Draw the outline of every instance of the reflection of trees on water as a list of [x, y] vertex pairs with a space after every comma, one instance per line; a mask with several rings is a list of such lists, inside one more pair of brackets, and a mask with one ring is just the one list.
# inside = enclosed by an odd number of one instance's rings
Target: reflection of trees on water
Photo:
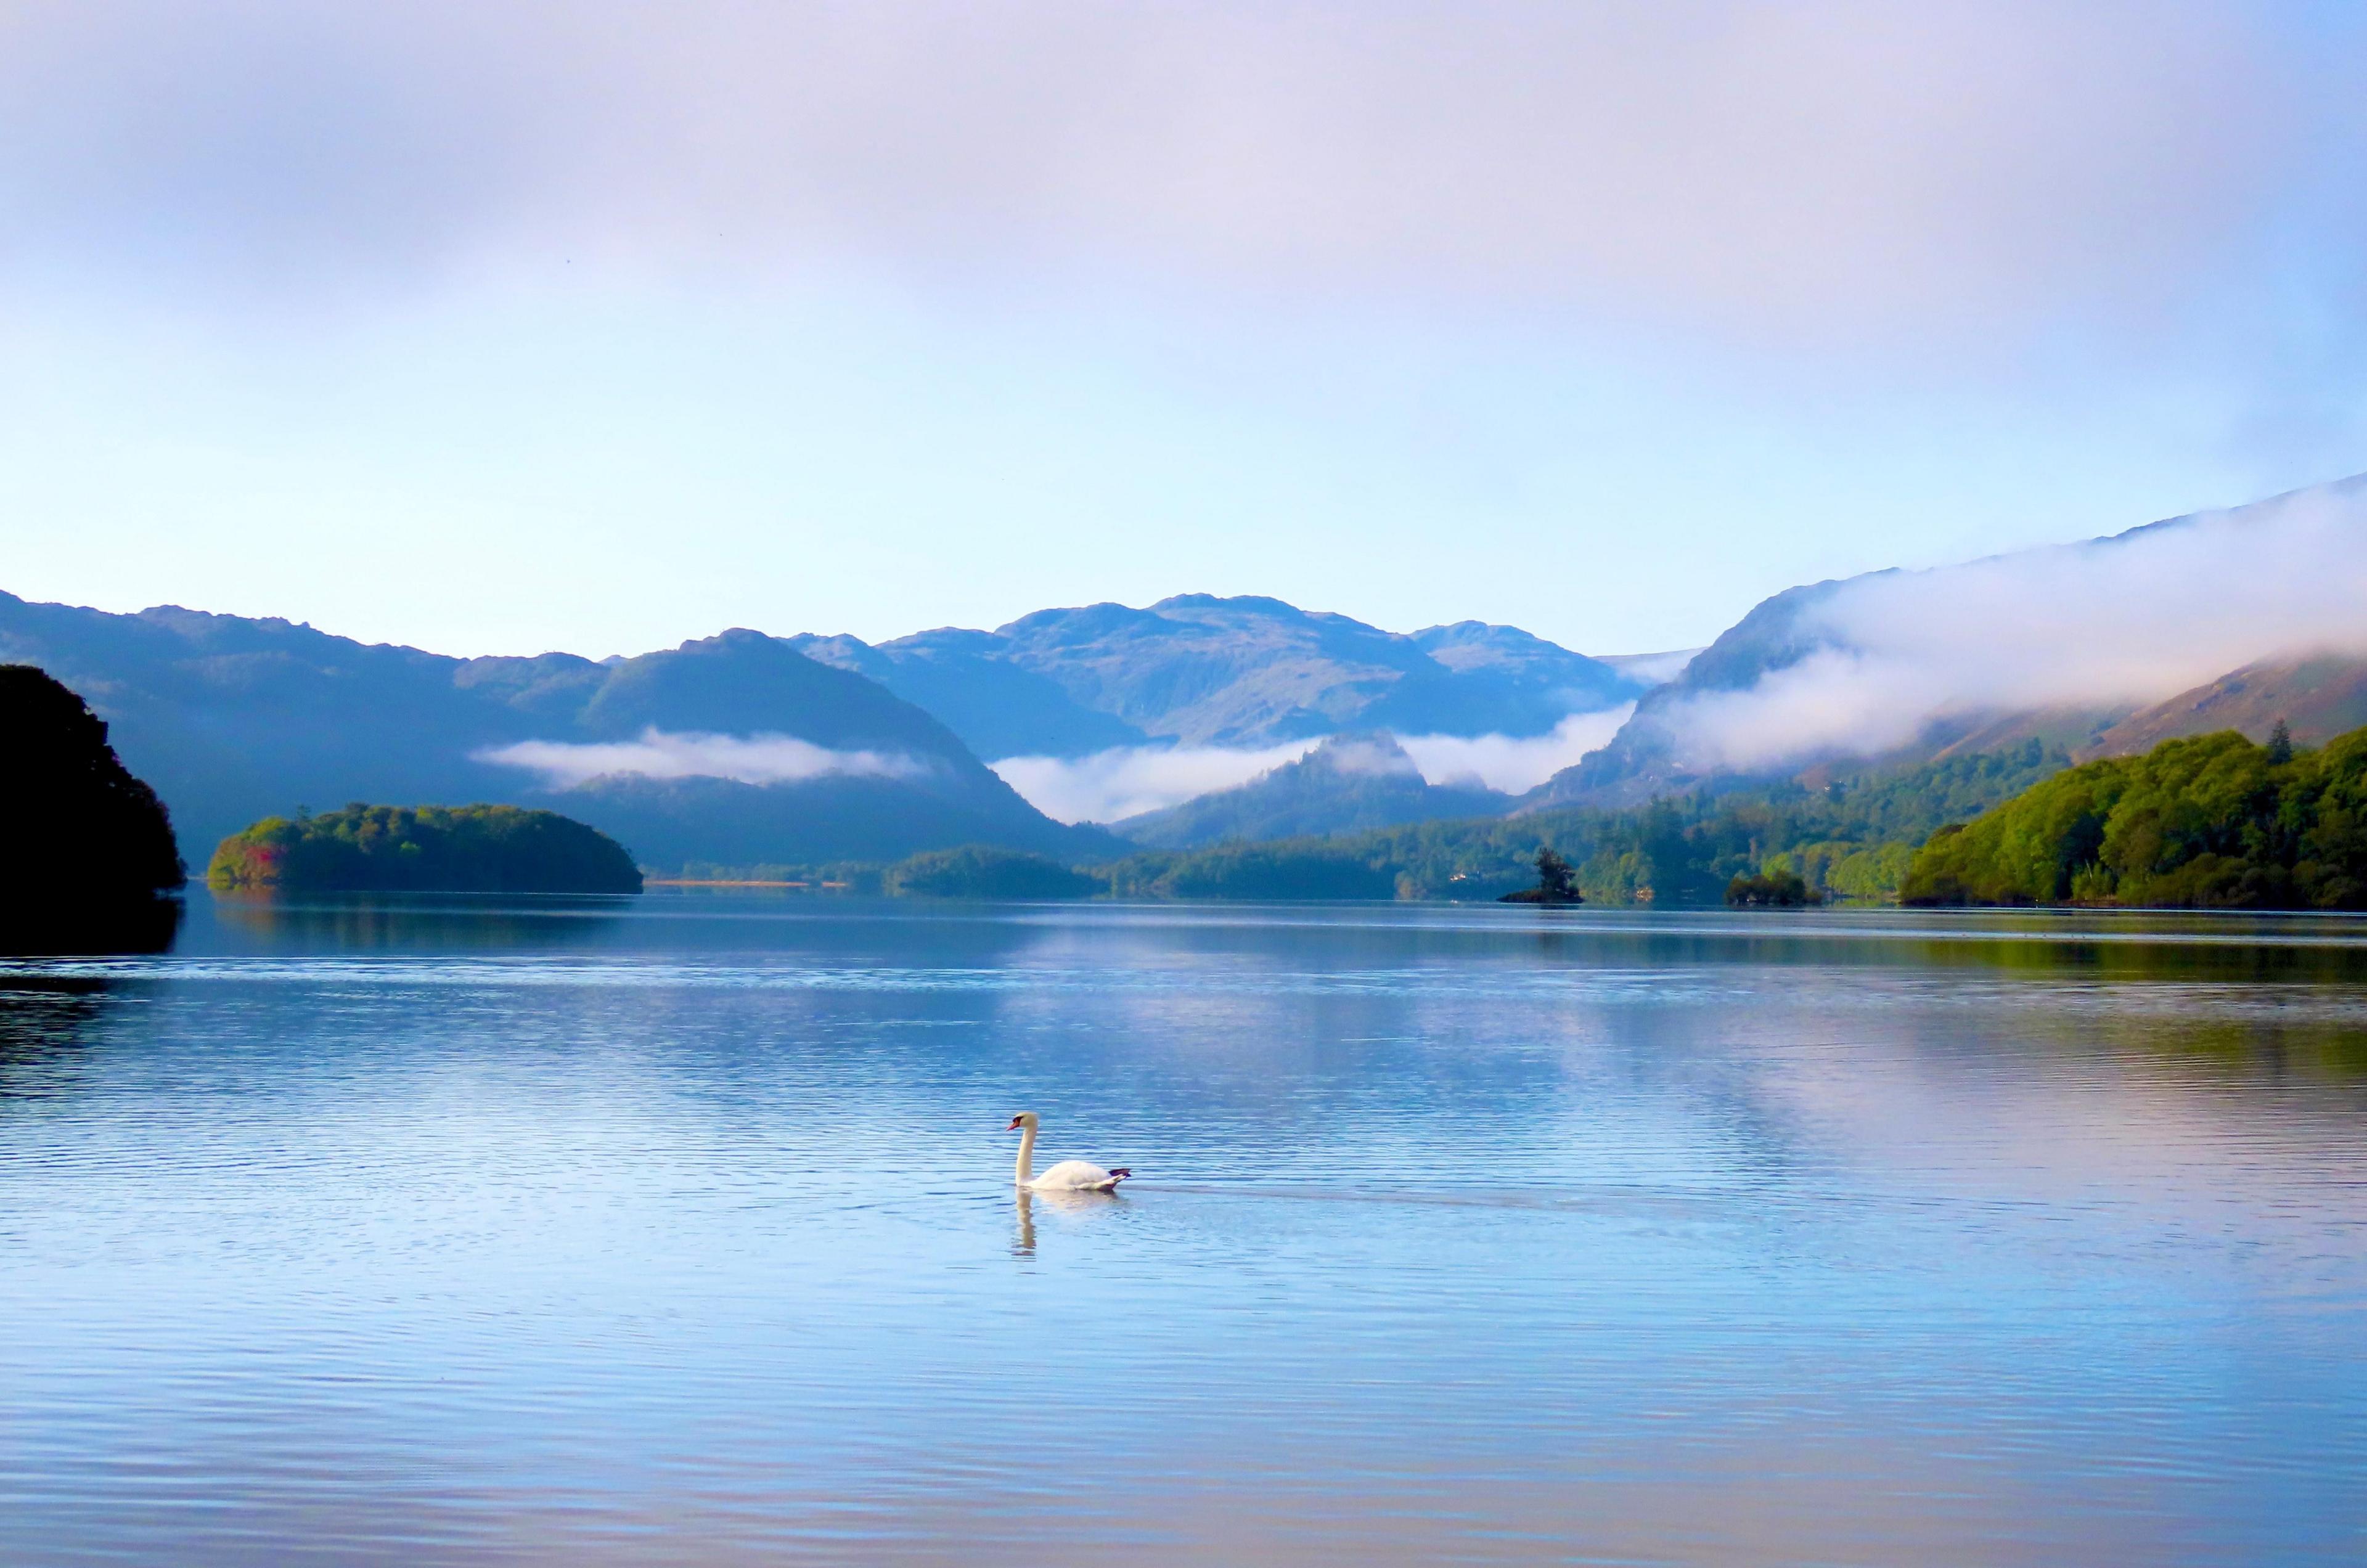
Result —
[[0, 954], [28, 956], [104, 955], [162, 953], [170, 948], [185, 916], [185, 906], [178, 897], [139, 897], [96, 904], [24, 899], [0, 908]]
[[215, 894], [214, 916], [225, 926], [271, 947], [352, 950], [549, 949], [578, 942], [612, 925], [633, 905], [629, 897], [549, 896], [527, 900], [512, 896], [355, 896], [325, 899]]
[[78, 1047], [87, 1043], [108, 1009], [110, 986], [106, 980], [20, 976], [0, 978], [0, 1104], [13, 1099], [42, 1097], [57, 1090], [54, 1073]]

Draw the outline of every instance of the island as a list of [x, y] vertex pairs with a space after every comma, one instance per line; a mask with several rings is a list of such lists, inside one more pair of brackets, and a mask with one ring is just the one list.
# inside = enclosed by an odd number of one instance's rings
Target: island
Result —
[[643, 876], [624, 847], [596, 829], [554, 812], [504, 805], [393, 807], [353, 803], [335, 812], [267, 818], [221, 840], [206, 873], [209, 887], [224, 892], [488, 892], [530, 894], [639, 894]]
[[1549, 847], [1540, 847], [1534, 861], [1538, 879], [1536, 886], [1502, 895], [1498, 901], [1511, 903], [1529, 903], [1551, 906], [1569, 906], [1584, 903], [1572, 868], [1565, 859]]

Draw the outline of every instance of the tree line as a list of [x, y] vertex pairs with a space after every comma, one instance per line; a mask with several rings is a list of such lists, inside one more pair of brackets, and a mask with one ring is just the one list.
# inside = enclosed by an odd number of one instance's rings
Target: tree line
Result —
[[2231, 731], [2166, 741], [2141, 756], [2101, 760], [2066, 771], [1963, 825], [1942, 828], [1916, 853], [1901, 887], [1905, 903], [2354, 909], [2367, 907], [2367, 729], [2351, 731], [2314, 750], [2295, 749], [2282, 723], [2266, 745]]

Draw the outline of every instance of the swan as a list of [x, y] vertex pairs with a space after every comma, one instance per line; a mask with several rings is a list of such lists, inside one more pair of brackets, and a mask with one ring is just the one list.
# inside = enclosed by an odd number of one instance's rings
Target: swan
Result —
[[1015, 1184], [1023, 1190], [1043, 1192], [1075, 1191], [1112, 1191], [1133, 1173], [1127, 1167], [1107, 1170], [1082, 1160], [1066, 1160], [1054, 1165], [1040, 1176], [1032, 1175], [1032, 1156], [1040, 1119], [1035, 1112], [1022, 1112], [1014, 1117], [1005, 1131], [1020, 1131], [1022, 1134], [1015, 1167]]

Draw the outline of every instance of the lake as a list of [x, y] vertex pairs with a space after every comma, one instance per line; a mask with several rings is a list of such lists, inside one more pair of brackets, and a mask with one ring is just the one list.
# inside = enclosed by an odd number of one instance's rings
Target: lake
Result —
[[[935, 906], [761, 896], [219, 907], [199, 892], [171, 953], [115, 960], [0, 959], [0, 1562], [168, 1563], [2328, 1563], [2367, 1561], [2367, 922], [2337, 919], [1348, 907]], [[1016, 1200], [1007, 1121], [1041, 1113], [1040, 1163], [1077, 1156], [1137, 1172], [1118, 1197]]]

